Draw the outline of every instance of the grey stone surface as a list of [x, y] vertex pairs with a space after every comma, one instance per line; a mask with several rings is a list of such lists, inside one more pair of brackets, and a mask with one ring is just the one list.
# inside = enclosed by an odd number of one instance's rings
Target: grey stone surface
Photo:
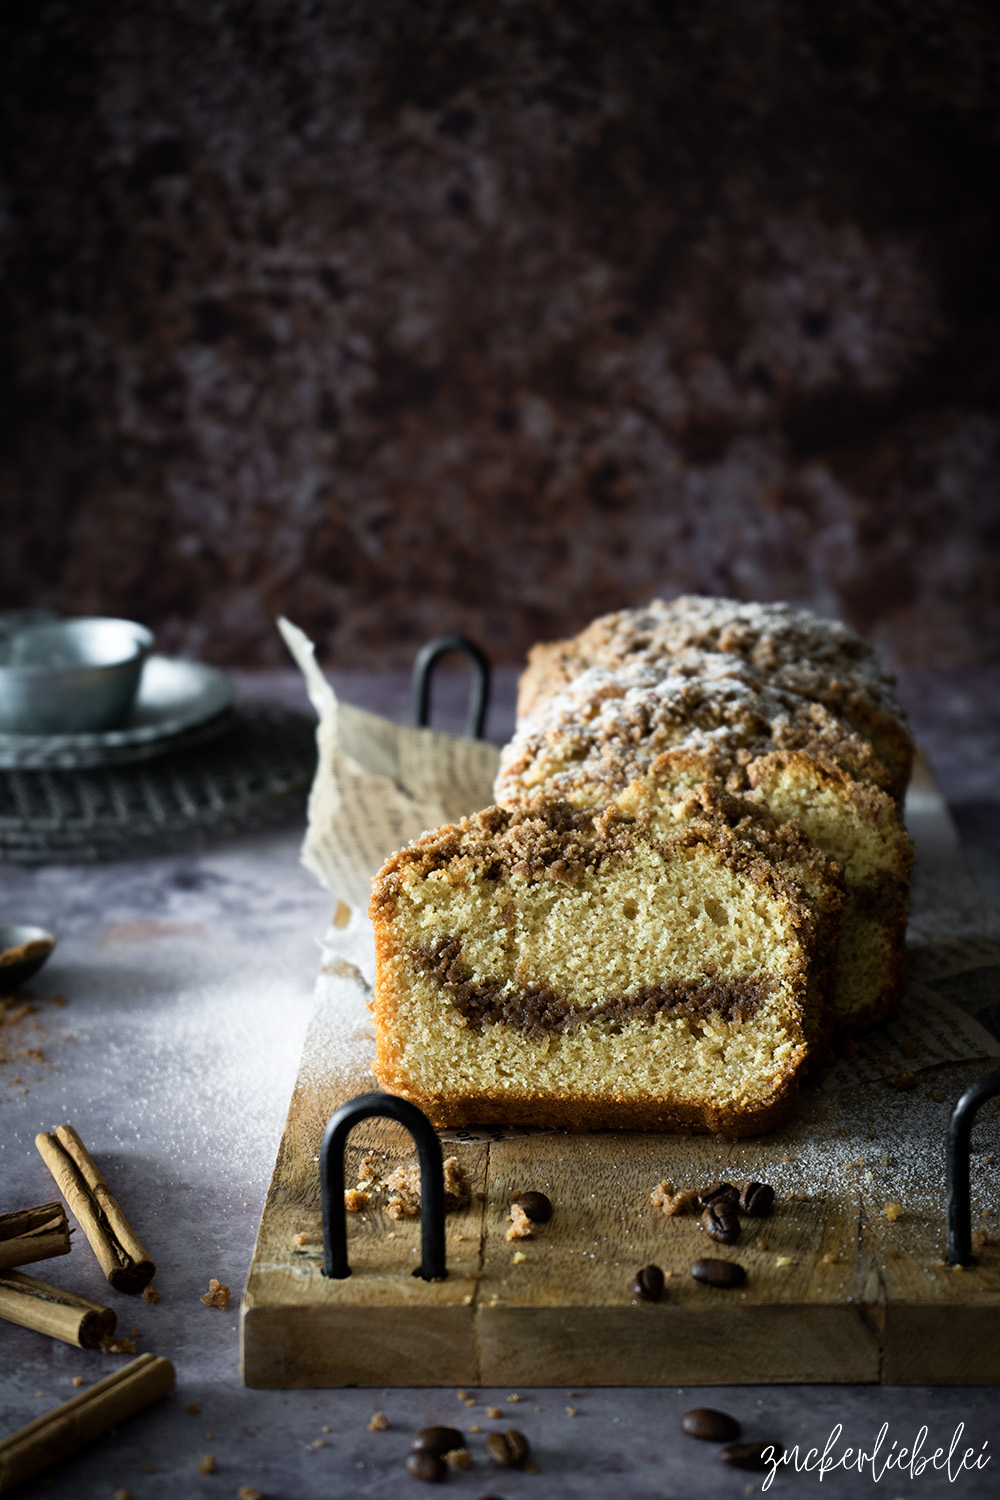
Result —
[[[71, 1120], [87, 1141], [158, 1264], [158, 1306], [109, 1291], [81, 1235], [70, 1256], [33, 1269], [114, 1306], [122, 1334], [139, 1327], [138, 1346], [170, 1357], [177, 1367], [178, 1392], [22, 1491], [72, 1500], [108, 1500], [121, 1488], [138, 1500], [195, 1495], [235, 1497], [240, 1486], [255, 1487], [271, 1500], [319, 1500], [423, 1493], [402, 1467], [411, 1432], [428, 1423], [493, 1426], [483, 1409], [495, 1401], [531, 1442], [540, 1474], [501, 1473], [486, 1464], [483, 1435], [469, 1436], [474, 1467], [449, 1476], [450, 1494], [605, 1499], [611, 1492], [641, 1500], [698, 1492], [730, 1500], [761, 1492], [762, 1477], [719, 1465], [714, 1447], [682, 1435], [679, 1417], [694, 1405], [715, 1405], [738, 1417], [747, 1436], [821, 1449], [837, 1425], [844, 1430], [834, 1449], [871, 1448], [883, 1423], [889, 1424], [882, 1456], [896, 1443], [909, 1448], [926, 1425], [926, 1451], [948, 1444], [964, 1423], [958, 1449], [988, 1450], [989, 1466], [959, 1475], [833, 1472], [824, 1477], [778, 1473], [770, 1494], [851, 1500], [864, 1494], [985, 1500], [997, 1494], [999, 1397], [993, 1389], [876, 1388], [851, 1386], [553, 1390], [488, 1391], [471, 1391], [476, 1407], [463, 1406], [454, 1390], [249, 1391], [241, 1386], [238, 1365], [238, 1303], [298, 1061], [317, 967], [316, 939], [329, 920], [331, 899], [297, 863], [301, 829], [291, 828], [191, 854], [88, 867], [0, 868], [0, 904], [6, 918], [35, 920], [59, 932], [59, 948], [36, 982], [38, 1032], [25, 1035], [46, 1057], [0, 1067], [0, 1207], [21, 1206], [50, 1199], [53, 1185], [32, 1143], [37, 1130]], [[75, 1394], [74, 1375], [91, 1382], [109, 1371], [113, 1357], [76, 1350], [7, 1324], [0, 1325], [0, 1430], [7, 1432]], [[961, 756], [946, 767], [953, 798], [990, 731], [984, 678], [969, 693]], [[338, 683], [360, 703], [389, 710], [406, 703], [404, 680], [357, 678]], [[918, 686], [928, 726], [950, 698], [949, 679], [927, 675]], [[204, 1308], [198, 1300], [213, 1275], [233, 1288], [229, 1311]], [[302, 691], [292, 675], [242, 681], [295, 702]], [[385, 1433], [367, 1430], [376, 1408], [389, 1419]], [[197, 1472], [206, 1452], [218, 1461], [214, 1477]], [[976, 796], [993, 792], [985, 778]]]

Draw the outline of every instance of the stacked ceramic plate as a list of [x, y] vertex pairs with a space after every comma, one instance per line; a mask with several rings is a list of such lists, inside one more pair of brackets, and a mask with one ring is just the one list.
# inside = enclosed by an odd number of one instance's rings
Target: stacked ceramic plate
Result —
[[146, 659], [132, 711], [121, 728], [90, 733], [0, 734], [0, 769], [77, 769], [88, 766], [132, 763], [155, 757], [182, 745], [209, 738], [223, 730], [232, 713], [233, 689], [227, 677], [217, 669], [197, 663], [154, 655]]
[[187, 845], [300, 815], [315, 763], [314, 727], [307, 717], [267, 703], [235, 703], [232, 684], [222, 672], [202, 664], [152, 654], [145, 661], [135, 701], [122, 727], [89, 733], [0, 733], [0, 858], [24, 862], [115, 858]]

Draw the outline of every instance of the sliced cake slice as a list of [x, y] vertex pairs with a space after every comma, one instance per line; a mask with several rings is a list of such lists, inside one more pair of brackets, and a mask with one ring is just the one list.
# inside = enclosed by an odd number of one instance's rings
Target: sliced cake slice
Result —
[[542, 706], [583, 670], [595, 666], [615, 668], [635, 663], [666, 677], [679, 654], [694, 649], [737, 656], [765, 682], [823, 706], [871, 743], [880, 761], [891, 772], [891, 792], [901, 806], [912, 767], [913, 742], [894, 689], [894, 679], [881, 662], [876, 650], [847, 625], [783, 603], [759, 603], [687, 594], [669, 601], [654, 599], [646, 608], [623, 610], [598, 618], [572, 639], [533, 646], [519, 684], [518, 722], [530, 721]]
[[[382, 1086], [417, 1103], [438, 1126], [489, 1123], [717, 1132], [734, 1138], [770, 1129], [789, 1117], [811, 1052], [824, 1046], [831, 932], [839, 904], [838, 874], [794, 828], [777, 834], [767, 816], [732, 798], [726, 809], [703, 805], [696, 796], [630, 813], [613, 808], [594, 815], [558, 802], [511, 811], [496, 807], [428, 834], [390, 858], [374, 882], [371, 912], [376, 935], [377, 975], [373, 1007], [377, 1039], [376, 1073]], [[806, 869], [824, 901], [811, 896], [802, 877]]]
[[822, 706], [770, 685], [758, 688], [744, 665], [730, 657], [706, 654], [707, 671], [690, 677], [685, 670], [660, 679], [638, 664], [614, 670], [592, 667], [570, 682], [503, 751], [494, 795], [503, 806], [525, 805], [542, 794], [593, 810], [616, 800], [631, 810], [644, 804], [641, 787], [622, 797], [629, 784], [648, 778], [656, 795], [669, 802], [685, 789], [713, 779], [734, 792], [747, 793], [771, 811], [779, 823], [796, 820], [824, 853], [843, 867], [847, 897], [841, 930], [835, 998], [836, 1023], [852, 1030], [885, 1018], [901, 996], [912, 845], [887, 788], [891, 783], [869, 744]]

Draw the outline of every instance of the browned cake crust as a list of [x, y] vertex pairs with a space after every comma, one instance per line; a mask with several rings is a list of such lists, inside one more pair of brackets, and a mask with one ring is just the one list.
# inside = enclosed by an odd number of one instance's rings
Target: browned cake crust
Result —
[[763, 604], [688, 595], [670, 601], [654, 600], [644, 609], [620, 611], [597, 619], [575, 638], [533, 647], [519, 687], [518, 720], [528, 720], [569, 681], [588, 668], [642, 664], [666, 676], [672, 658], [691, 648], [737, 656], [771, 684], [823, 705], [871, 743], [891, 774], [893, 795], [901, 802], [911, 773], [913, 746], [902, 709], [895, 696], [892, 675], [884, 668], [875, 650], [847, 626], [783, 604]]
[[783, 1080], [770, 1099], [755, 1104], [752, 1113], [732, 1107], [718, 1107], [707, 1100], [697, 1105], [616, 1099], [613, 1094], [582, 1099], [541, 1099], [531, 1094], [497, 1096], [483, 1093], [465, 1102], [418, 1090], [403, 1083], [383, 1082], [385, 1088], [417, 1105], [438, 1129], [483, 1125], [548, 1127], [579, 1133], [597, 1130], [665, 1131], [680, 1134], [710, 1134], [733, 1140], [760, 1135], [778, 1128], [794, 1117], [799, 1102], [799, 1079]]
[[[772, 1128], [792, 1113], [799, 1077], [828, 1027], [825, 1000], [840, 900], [838, 874], [794, 825], [778, 826], [765, 810], [713, 787], [631, 813], [615, 808], [587, 814], [558, 803], [511, 811], [495, 808], [426, 835], [388, 861], [375, 881], [371, 906], [378, 962], [374, 1003], [377, 1044], [376, 1072], [383, 1086], [416, 1102], [439, 1126], [489, 1122], [558, 1125], [575, 1130], [614, 1128], [712, 1131], [736, 1137]], [[701, 973], [655, 975], [627, 993], [616, 989], [612, 969], [622, 944], [610, 934], [607, 991], [588, 969], [584, 996], [562, 991], [557, 970], [573, 974], [577, 947], [620, 917], [617, 902], [634, 872], [640, 896], [654, 865], [709, 910], [712, 879], [747, 897], [717, 920], [752, 926], [762, 905], [782, 935], [772, 954], [775, 972], [727, 974], [710, 961]], [[719, 1084], [695, 1098], [683, 1087], [636, 1090], [632, 1077], [614, 1079], [615, 1056], [637, 1043], [639, 1058], [659, 1046], [669, 1068], [694, 1066], [705, 1047], [720, 1057]], [[531, 972], [532, 912], [540, 907], [554, 966]], [[572, 889], [578, 902], [560, 951], [555, 898], [560, 887]], [[520, 921], [529, 941], [483, 963], [482, 953]], [[585, 1067], [565, 1063], [559, 1045], [587, 1049]], [[500, 1056], [504, 1085], [490, 1073], [489, 1048]], [[778, 1060], [773, 1076], [759, 1060], [768, 1044]], [[673, 942], [669, 921], [654, 943]]]

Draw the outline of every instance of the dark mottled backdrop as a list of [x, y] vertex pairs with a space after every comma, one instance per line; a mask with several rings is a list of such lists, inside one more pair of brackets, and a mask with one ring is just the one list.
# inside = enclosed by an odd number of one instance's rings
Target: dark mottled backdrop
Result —
[[4, 121], [2, 557], [5, 601], [137, 615], [157, 627], [162, 644], [227, 663], [283, 660], [272, 617], [284, 610], [313, 633], [329, 663], [367, 667], [408, 661], [415, 638], [457, 626], [514, 662], [533, 639], [574, 629], [596, 612], [679, 589], [798, 600], [846, 617], [880, 641], [899, 666], [975, 663], [1000, 657], [997, 182], [1000, 11], [992, 0], [574, 0], [241, 0], [36, 0], [7, 8], [0, 26], [0, 111]]

